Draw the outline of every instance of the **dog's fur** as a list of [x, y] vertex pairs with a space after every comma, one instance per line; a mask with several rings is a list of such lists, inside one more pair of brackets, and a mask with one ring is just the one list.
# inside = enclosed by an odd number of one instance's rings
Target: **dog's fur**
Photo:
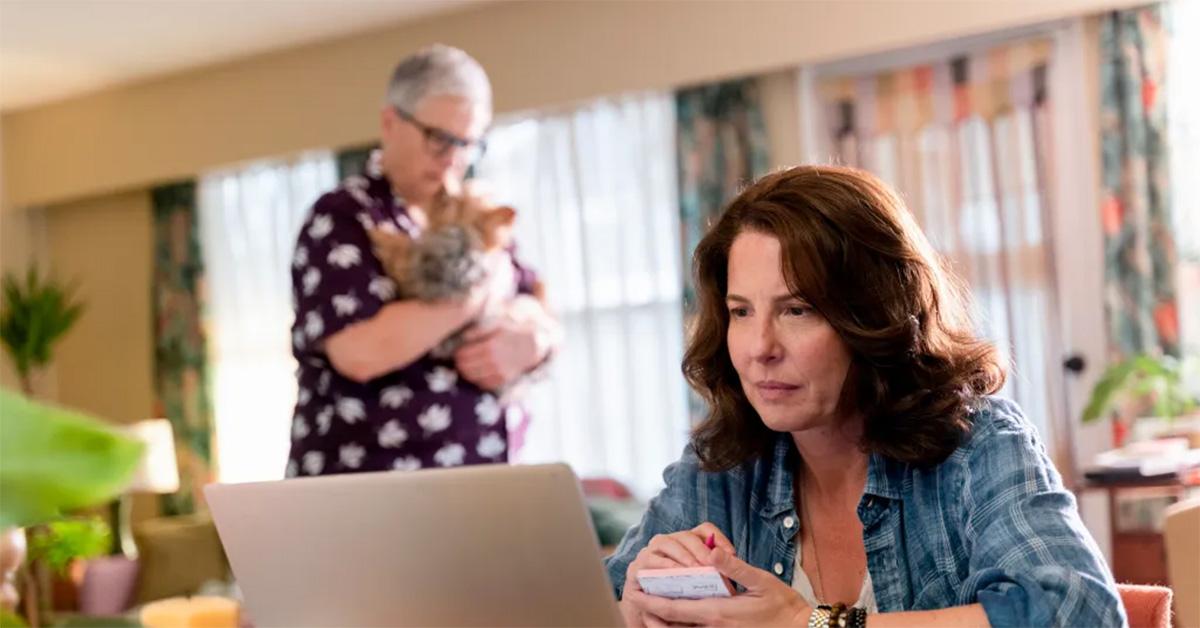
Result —
[[398, 297], [428, 301], [442, 301], [463, 298], [484, 277], [483, 258], [486, 254], [505, 249], [511, 244], [515, 210], [507, 206], [491, 206], [478, 197], [467, 195], [452, 195], [443, 190], [436, 198], [428, 214], [428, 226], [416, 240], [403, 232], [376, 228], [368, 231], [376, 256], [380, 259], [388, 275], [396, 282]]

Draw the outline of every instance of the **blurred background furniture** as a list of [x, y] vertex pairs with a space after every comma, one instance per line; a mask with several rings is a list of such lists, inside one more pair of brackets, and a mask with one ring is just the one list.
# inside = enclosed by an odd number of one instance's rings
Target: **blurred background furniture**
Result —
[[157, 518], [140, 522], [134, 531], [139, 548], [140, 571], [135, 602], [139, 604], [176, 596], [194, 595], [208, 583], [215, 581], [228, 582], [233, 578], [213, 521], [207, 513], [198, 514]]
[[178, 491], [180, 486], [173, 431], [169, 419], [149, 419], [121, 427], [122, 431], [145, 444], [145, 454], [128, 488], [121, 496], [116, 516], [117, 533], [115, 537], [123, 554], [129, 558], [137, 558], [138, 550], [132, 527], [133, 493], [169, 494]]
[[1185, 628], [1200, 628], [1200, 497], [1194, 497], [1171, 505], [1165, 512], [1164, 535], [1166, 544], [1169, 579], [1175, 594], [1176, 627]]
[[1125, 608], [1130, 628], [1171, 628], [1170, 614], [1172, 595], [1171, 589], [1159, 586], [1119, 584], [1118, 589], [1122, 602]]
[[1163, 527], [1166, 508], [1200, 489], [1200, 476], [1194, 473], [1142, 481], [1115, 481], [1109, 482], [1090, 480], [1081, 488], [1085, 491], [1105, 491], [1109, 507], [1110, 529], [1112, 533], [1112, 568], [1115, 579], [1119, 582], [1165, 585], [1171, 584], [1167, 566], [1167, 549], [1164, 540]]

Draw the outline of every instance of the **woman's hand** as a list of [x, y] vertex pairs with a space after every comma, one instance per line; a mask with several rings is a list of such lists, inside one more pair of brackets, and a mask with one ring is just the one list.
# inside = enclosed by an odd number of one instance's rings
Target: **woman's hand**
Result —
[[706, 544], [710, 537], [715, 547], [730, 553], [734, 552], [733, 545], [715, 525], [705, 522], [690, 530], [664, 535], [656, 535], [639, 553], [627, 569], [620, 610], [627, 626], [634, 627], [663, 625], [663, 620], [646, 614], [645, 609], [630, 599], [635, 594], [645, 598], [650, 597], [642, 592], [636, 577], [639, 570], [648, 569], [704, 566], [712, 565], [710, 558], [713, 552]]
[[[631, 588], [627, 579], [621, 610], [628, 624], [653, 627], [664, 625], [736, 626], [806, 626], [811, 610], [796, 591], [769, 572], [750, 566], [719, 545], [709, 556], [710, 563], [726, 577], [740, 584], [746, 591], [729, 598], [714, 598], [699, 600], [674, 600], [645, 594], [638, 588]], [[630, 622], [633, 609], [637, 610], [641, 623]]]

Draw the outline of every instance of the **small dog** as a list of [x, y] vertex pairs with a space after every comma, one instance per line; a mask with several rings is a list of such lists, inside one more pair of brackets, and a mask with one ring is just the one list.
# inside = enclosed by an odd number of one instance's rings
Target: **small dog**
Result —
[[[512, 231], [516, 213], [512, 207], [490, 205], [481, 198], [470, 194], [453, 194], [444, 188], [436, 197], [427, 215], [428, 225], [421, 235], [415, 239], [405, 232], [377, 228], [367, 230], [375, 252], [388, 275], [396, 284], [398, 298], [431, 302], [459, 300], [465, 298], [472, 289], [487, 278], [486, 257], [507, 250], [512, 242]], [[449, 357], [462, 343], [460, 330], [433, 349], [435, 357]], [[516, 296], [516, 287], [514, 279], [512, 296]]]

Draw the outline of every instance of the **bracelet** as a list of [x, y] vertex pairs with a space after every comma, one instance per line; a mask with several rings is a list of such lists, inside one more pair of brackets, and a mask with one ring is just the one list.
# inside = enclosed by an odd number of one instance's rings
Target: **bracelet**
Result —
[[831, 606], [827, 605], [819, 605], [811, 611], [807, 624], [807, 628], [865, 628], [867, 614], [866, 609], [859, 607], [848, 607], [842, 603], [838, 603]]
[[832, 609], [824, 604], [812, 609], [806, 628], [829, 628], [830, 610]]
[[847, 610], [847, 606], [843, 603], [839, 602], [832, 605], [830, 615], [828, 626], [831, 628], [846, 628]]

